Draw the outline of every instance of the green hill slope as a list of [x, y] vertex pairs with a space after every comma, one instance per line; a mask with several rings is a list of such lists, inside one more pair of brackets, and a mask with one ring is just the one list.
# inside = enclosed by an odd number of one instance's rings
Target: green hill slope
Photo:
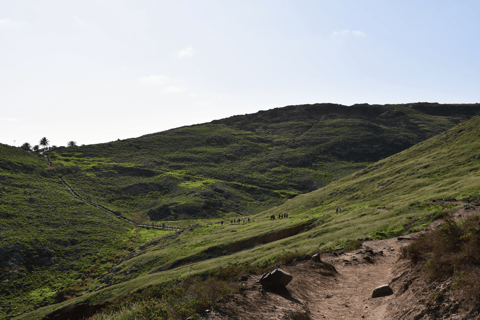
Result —
[[[6, 314], [14, 314], [59, 301], [88, 289], [89, 279], [105, 272], [117, 256], [129, 252], [145, 242], [164, 234], [163, 232], [141, 232], [116, 218], [73, 198], [61, 184], [59, 177], [63, 172], [48, 168], [43, 157], [20, 149], [0, 144], [0, 318], [4, 318]], [[70, 292], [61, 292], [69, 287]]]
[[[281, 205], [261, 213], [249, 216], [252, 222], [244, 224], [203, 224], [200, 228], [183, 232], [176, 238], [160, 243], [155, 243], [117, 261], [111, 270], [109, 283], [97, 278], [97, 285], [104, 288], [56, 306], [40, 310], [25, 317], [33, 318], [65, 305], [81, 301], [95, 302], [114, 298], [150, 286], [154, 286], [194, 274], [201, 274], [227, 264], [244, 262], [255, 263], [270, 260], [286, 251], [308, 252], [318, 248], [344, 245], [346, 241], [371, 235], [375, 238], [388, 237], [418, 230], [433, 219], [446, 213], [450, 209], [428, 202], [435, 199], [450, 197], [461, 198], [480, 197], [480, 117], [476, 117], [453, 128], [447, 132], [420, 143], [404, 151], [380, 161], [358, 172], [331, 183], [325, 187], [307, 194], [297, 196]], [[297, 234], [269, 243], [268, 237], [264, 237], [266, 243], [250, 247], [246, 244], [262, 235], [283, 234], [279, 231], [301, 225], [309, 222], [310, 227]], [[270, 215], [289, 213], [289, 219], [270, 220]], [[238, 243], [243, 240], [247, 240], [242, 248]], [[336, 208], [342, 208], [341, 212], [337, 212]]]
[[407, 105], [356, 105], [349, 107], [331, 104], [292, 106], [214, 121], [210, 123], [175, 129], [131, 139], [75, 148], [62, 148], [50, 153], [53, 164], [70, 169], [72, 173], [64, 177], [81, 195], [137, 221], [158, 221], [221, 217], [235, 217], [258, 213], [278, 205], [295, 196], [315, 190], [365, 167], [374, 162], [394, 154], [450, 128], [456, 124], [480, 113], [480, 105], [447, 105], [418, 103]]

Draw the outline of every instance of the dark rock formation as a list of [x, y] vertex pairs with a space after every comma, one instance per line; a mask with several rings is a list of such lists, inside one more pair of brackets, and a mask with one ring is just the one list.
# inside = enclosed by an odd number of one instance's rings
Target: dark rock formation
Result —
[[285, 287], [293, 278], [293, 276], [282, 270], [278, 268], [270, 272], [263, 275], [259, 281], [263, 288], [266, 289], [276, 289]]
[[372, 293], [372, 298], [380, 297], [393, 294], [393, 292], [389, 285], [387, 284], [388, 285], [383, 285], [376, 288], [374, 290]]

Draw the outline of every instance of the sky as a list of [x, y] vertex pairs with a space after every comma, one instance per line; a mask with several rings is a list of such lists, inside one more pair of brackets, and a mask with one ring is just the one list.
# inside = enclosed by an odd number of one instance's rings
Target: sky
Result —
[[134, 1], [118, 0], [44, 1], [0, 0], [0, 143], [19, 146], [25, 142], [36, 145], [42, 137], [47, 137], [52, 145], [63, 146], [72, 140], [80, 144], [93, 144], [135, 137], [183, 126], [290, 105], [321, 103], [337, 103], [347, 105], [358, 103], [381, 104], [418, 102], [480, 103], [480, 18], [480, 1], [408, 0], [344, 0], [316, 1], [252, 0]]

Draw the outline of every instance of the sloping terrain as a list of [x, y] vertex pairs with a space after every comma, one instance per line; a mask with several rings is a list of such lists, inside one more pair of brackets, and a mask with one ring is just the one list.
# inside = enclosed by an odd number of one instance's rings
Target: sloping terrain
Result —
[[59, 176], [65, 172], [48, 168], [42, 156], [5, 145], [0, 145], [0, 318], [4, 318], [7, 314], [16, 314], [67, 299], [71, 295], [75, 296], [88, 289], [90, 279], [104, 273], [118, 256], [127, 253], [153, 238], [165, 235], [165, 231], [140, 231], [110, 215], [73, 198], [60, 182]]
[[[229, 221], [221, 225], [220, 219], [206, 220], [194, 228], [189, 228], [174, 239], [153, 243], [118, 260], [110, 271], [112, 276], [107, 282], [97, 278], [98, 291], [92, 292], [57, 305], [41, 309], [24, 317], [37, 318], [59, 308], [83, 301], [94, 303], [112, 299], [136, 291], [169, 283], [174, 279], [184, 279], [193, 275], [204, 274], [230, 264], [259, 264], [270, 261], [287, 252], [307, 253], [320, 248], [336, 248], [347, 245], [348, 241], [369, 236], [375, 239], [387, 238], [421, 230], [435, 220], [443, 216], [453, 208], [454, 204], [440, 205], [432, 200], [448, 198], [462, 199], [479, 194], [480, 186], [480, 117], [476, 117], [453, 128], [447, 132], [420, 143], [400, 153], [378, 162], [358, 172], [331, 183], [325, 187], [307, 194], [300, 195], [278, 206], [261, 213], [248, 216], [250, 222], [233, 223]], [[270, 234], [277, 234], [282, 230], [305, 224], [309, 225], [299, 233], [282, 239], [273, 236], [273, 241], [232, 251], [225, 249], [235, 247], [237, 243], [250, 243], [253, 239]], [[288, 218], [278, 219], [279, 214], [288, 213]], [[271, 220], [273, 214], [277, 219]]]
[[420, 103], [405, 105], [355, 105], [350, 107], [332, 104], [322, 104], [291, 106], [219, 120], [204, 124], [180, 128], [131, 139], [75, 148], [59, 148], [49, 154], [54, 164], [72, 170], [64, 178], [80, 195], [136, 221], [178, 221], [179, 225], [185, 225], [184, 220], [220, 217], [240, 218], [245, 215], [258, 213], [278, 205], [295, 196], [315, 190], [380, 160], [410, 147], [480, 113], [480, 105], [446, 105]]

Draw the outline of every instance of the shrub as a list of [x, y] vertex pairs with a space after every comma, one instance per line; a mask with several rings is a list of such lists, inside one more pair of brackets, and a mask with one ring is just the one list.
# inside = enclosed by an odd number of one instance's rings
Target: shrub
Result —
[[451, 216], [447, 216], [439, 229], [430, 233], [424, 234], [418, 239], [410, 245], [402, 249], [402, 258], [410, 259], [415, 265], [422, 264], [428, 278], [432, 280], [449, 278], [453, 277], [457, 288], [463, 291], [466, 299], [480, 299], [480, 218], [477, 216], [470, 217], [462, 223], [456, 223]]
[[348, 252], [356, 250], [362, 247], [362, 241], [360, 240], [357, 240], [349, 242], [345, 245], [343, 252]]

